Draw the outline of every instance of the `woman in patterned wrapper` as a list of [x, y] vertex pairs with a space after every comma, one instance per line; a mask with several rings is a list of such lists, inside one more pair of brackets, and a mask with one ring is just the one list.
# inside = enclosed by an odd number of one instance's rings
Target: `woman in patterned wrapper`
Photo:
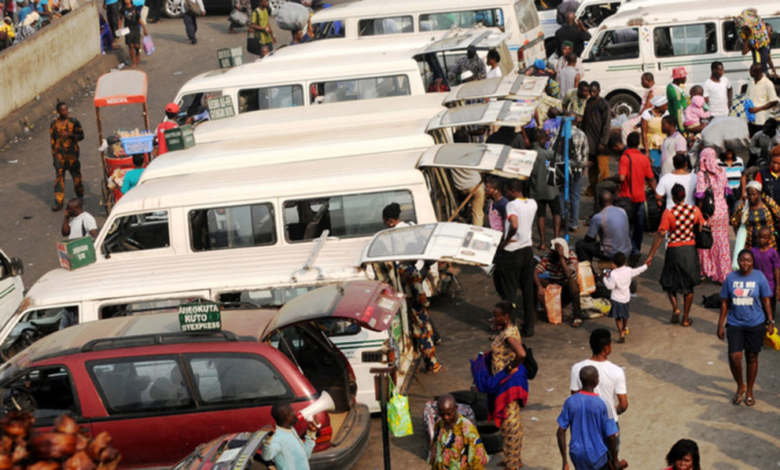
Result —
[[659, 281], [663, 290], [667, 292], [673, 311], [670, 323], [680, 323], [680, 311], [677, 299], [678, 294], [683, 294], [684, 304], [682, 326], [688, 327], [693, 324], [689, 316], [694, 294], [694, 287], [700, 283], [700, 264], [695, 242], [695, 235], [694, 231], [696, 224], [700, 228], [704, 221], [703, 215], [698, 207], [685, 203], [686, 193], [684, 186], [675, 183], [671, 191], [674, 206], [663, 212], [660, 225], [646, 262], [649, 266], [655, 254], [668, 235], [668, 241], [662, 273]]

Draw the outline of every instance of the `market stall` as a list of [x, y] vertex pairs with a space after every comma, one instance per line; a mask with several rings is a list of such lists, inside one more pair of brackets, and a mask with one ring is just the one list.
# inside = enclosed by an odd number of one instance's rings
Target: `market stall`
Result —
[[[102, 202], [108, 214], [117, 200], [122, 196], [121, 187], [124, 174], [133, 168], [133, 155], [144, 154], [144, 166], [149, 163], [152, 153], [154, 134], [150, 129], [147, 104], [147, 75], [141, 71], [115, 71], [101, 76], [97, 83], [94, 100], [102, 162], [104, 173], [102, 181]], [[104, 140], [101, 112], [101, 108], [115, 106], [137, 105], [142, 105], [143, 128], [121, 129], [114, 131]]]

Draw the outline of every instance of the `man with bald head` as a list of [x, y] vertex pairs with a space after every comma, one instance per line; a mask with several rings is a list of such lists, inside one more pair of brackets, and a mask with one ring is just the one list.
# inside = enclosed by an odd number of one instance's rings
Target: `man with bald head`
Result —
[[438, 412], [440, 419], [435, 426], [429, 454], [429, 463], [433, 470], [483, 470], [488, 462], [488, 457], [476, 427], [458, 412], [456, 401], [451, 394], [440, 395], [437, 401]]
[[268, 431], [262, 447], [261, 457], [267, 461], [273, 461], [278, 470], [310, 470], [308, 461], [315, 445], [317, 432], [319, 423], [316, 417], [308, 424], [305, 440], [301, 440], [297, 432], [293, 427], [298, 421], [295, 411], [290, 403], [276, 403], [271, 410], [271, 414], [276, 424], [264, 427], [263, 430]]
[[612, 468], [616, 470], [621, 470], [628, 464], [618, 459], [617, 440], [618, 429], [614, 420], [610, 418], [606, 404], [594, 391], [599, 382], [599, 372], [594, 366], [585, 366], [580, 370], [579, 377], [582, 384], [582, 390], [566, 399], [558, 419], [559, 428], [557, 432], [557, 440], [563, 463], [564, 470], [568, 470], [568, 460], [566, 450], [566, 431], [571, 427], [571, 441], [569, 447], [569, 455], [576, 470], [606, 470]]
[[555, 36], [558, 47], [559, 58], [562, 54], [562, 49], [564, 42], [571, 42], [574, 53], [579, 57], [583, 52], [585, 42], [590, 41], [591, 35], [582, 21], [577, 19], [575, 12], [568, 12], [565, 16], [565, 23], [556, 31]]

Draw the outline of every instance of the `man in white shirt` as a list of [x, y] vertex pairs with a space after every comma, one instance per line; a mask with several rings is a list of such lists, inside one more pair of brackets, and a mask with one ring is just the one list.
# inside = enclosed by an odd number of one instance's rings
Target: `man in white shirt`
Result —
[[618, 416], [626, 411], [628, 407], [627, 391], [625, 374], [622, 368], [607, 360], [612, 350], [612, 343], [610, 331], [603, 328], [597, 328], [590, 334], [590, 345], [592, 352], [592, 358], [577, 363], [571, 368], [570, 390], [572, 395], [578, 392], [583, 388], [580, 379], [580, 370], [586, 366], [593, 366], [598, 370], [599, 382], [594, 391], [602, 398], [607, 405], [609, 417], [618, 422]]
[[510, 201], [506, 207], [506, 217], [504, 236], [495, 259], [495, 271], [493, 277], [495, 288], [501, 299], [511, 302], [514, 307], [518, 288], [522, 289], [524, 321], [521, 331], [522, 336], [529, 337], [533, 335], [536, 314], [533, 272], [536, 264], [533, 256], [532, 237], [532, 226], [536, 217], [537, 203], [532, 199], [525, 199], [523, 192], [523, 182], [513, 178], [506, 186], [506, 196]]
[[97, 237], [97, 226], [95, 218], [83, 209], [82, 201], [78, 198], [73, 198], [68, 201], [65, 212], [65, 218], [61, 230], [62, 236], [68, 236], [69, 240], [80, 238], [89, 235], [94, 239]]
[[674, 171], [673, 157], [678, 154], [687, 154], [687, 142], [685, 138], [678, 130], [675, 117], [671, 115], [667, 115], [662, 118], [662, 130], [667, 136], [662, 145], [661, 151], [662, 155], [661, 160], [661, 168], [660, 175], [663, 176]]
[[728, 78], [724, 76], [724, 67], [722, 62], [716, 61], [711, 64], [711, 76], [705, 82], [703, 86], [705, 101], [708, 103], [710, 112], [713, 118], [722, 117], [727, 117], [729, 114], [729, 110], [732, 104], [733, 92], [732, 85]]
[[749, 113], [755, 113], [755, 121], [748, 124], [751, 137], [762, 129], [765, 122], [770, 116], [770, 111], [778, 105], [778, 98], [773, 83], [764, 75], [761, 64], [753, 63], [750, 68], [750, 75], [752, 79], [748, 84], [747, 97], [752, 101], [753, 107], [749, 109]]

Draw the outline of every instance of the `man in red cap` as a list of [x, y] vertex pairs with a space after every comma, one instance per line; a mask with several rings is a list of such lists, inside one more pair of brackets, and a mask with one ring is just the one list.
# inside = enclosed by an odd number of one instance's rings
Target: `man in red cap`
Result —
[[668, 102], [668, 114], [675, 118], [678, 130], [682, 133], [685, 131], [684, 126], [684, 120], [683, 113], [687, 105], [685, 94], [682, 88], [687, 80], [687, 73], [684, 67], [676, 67], [673, 70], [671, 83], [667, 85], [666, 93]]
[[156, 129], [157, 143], [158, 145], [157, 156], [163, 155], [168, 151], [164, 133], [167, 130], [172, 129], [178, 126], [175, 120], [179, 112], [179, 106], [174, 103], [168, 103], [165, 108], [166, 120], [159, 124]]

